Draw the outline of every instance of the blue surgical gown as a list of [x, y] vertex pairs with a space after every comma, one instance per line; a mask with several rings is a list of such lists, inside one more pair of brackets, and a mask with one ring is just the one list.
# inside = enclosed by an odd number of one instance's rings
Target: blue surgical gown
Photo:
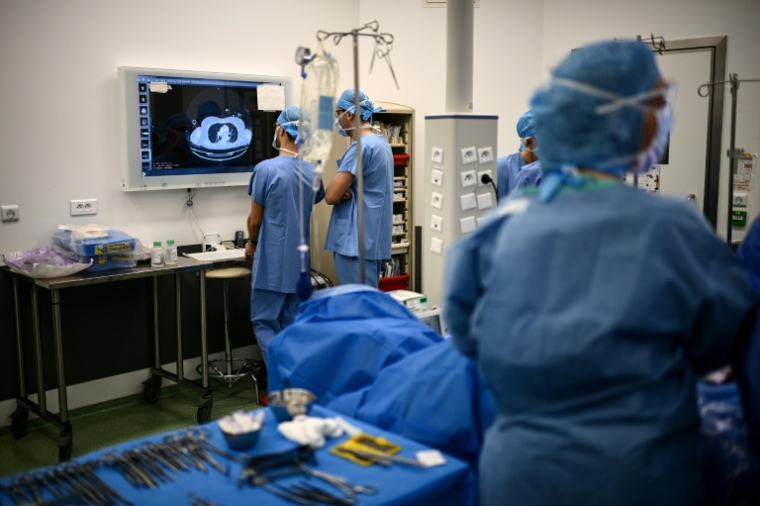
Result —
[[316, 197], [312, 188], [315, 170], [314, 166], [309, 162], [289, 156], [278, 156], [255, 165], [249, 184], [248, 192], [254, 202], [263, 207], [263, 218], [253, 262], [252, 288], [268, 290], [283, 293], [295, 293], [301, 267], [300, 254], [297, 249], [301, 242], [301, 230], [299, 224], [299, 200], [301, 189], [303, 190], [304, 206], [303, 224], [307, 243], [309, 239], [309, 227], [312, 208], [312, 202], [319, 202], [325, 197], [321, 182]]
[[512, 193], [516, 192], [522, 187], [531, 187], [538, 186], [541, 181], [542, 174], [540, 166], [540, 161], [536, 161], [523, 167], [519, 172], [517, 177], [514, 182]]
[[[362, 156], [364, 183], [364, 260], [382, 260], [391, 258], [391, 241], [392, 231], [394, 163], [392, 151], [384, 136], [369, 134], [362, 136]], [[358, 257], [358, 212], [357, 183], [356, 178], [349, 189], [354, 197], [334, 206], [331, 216], [326, 242], [325, 249], [350, 257]], [[338, 172], [349, 172], [356, 177], [356, 145], [354, 141], [338, 163]]]
[[[754, 332], [743, 353], [743, 361], [737, 369], [738, 382], [741, 391], [745, 417], [748, 430], [748, 443], [750, 466], [750, 504], [760, 504], [760, 317], [755, 322]], [[760, 220], [756, 219], [738, 251], [738, 255], [749, 271], [753, 281], [756, 291], [760, 293]]]
[[521, 170], [527, 163], [519, 152], [497, 159], [497, 188], [499, 199], [503, 199], [510, 195], [515, 186], [518, 175]]
[[382, 369], [373, 383], [363, 389], [342, 395], [332, 400], [326, 407], [383, 429], [408, 437], [461, 459], [476, 467], [485, 431], [494, 419], [495, 409], [491, 395], [479, 376], [475, 362], [470, 358], [462, 356], [449, 341], [442, 341], [431, 346], [421, 349]]
[[353, 284], [315, 292], [309, 300], [301, 304], [296, 321], [274, 338], [269, 349], [268, 386], [271, 391], [286, 388], [306, 388], [318, 397], [317, 403], [323, 405], [338, 396], [361, 389], [373, 383], [381, 370], [414, 352], [442, 341], [440, 336], [416, 318], [404, 307], [387, 294], [366, 286]]
[[566, 187], [549, 203], [541, 202], [536, 193], [511, 198], [500, 206], [494, 218], [450, 248], [445, 269], [444, 317], [461, 352], [478, 359], [480, 370], [496, 401], [497, 419], [488, 431], [480, 463], [481, 504], [619, 506], [701, 504], [699, 416], [695, 388], [696, 374], [707, 373], [729, 362], [755, 301], [750, 281], [742, 265], [689, 202], [653, 196], [618, 183], [586, 182], [582, 188]]

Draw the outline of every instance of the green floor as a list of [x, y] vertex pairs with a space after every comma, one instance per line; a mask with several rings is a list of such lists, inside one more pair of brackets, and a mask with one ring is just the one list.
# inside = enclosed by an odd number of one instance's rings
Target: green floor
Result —
[[[154, 404], [146, 404], [141, 394], [71, 411], [70, 417], [73, 428], [73, 456], [75, 457], [122, 442], [195, 424], [197, 409], [195, 405], [200, 398], [200, 391], [185, 386], [174, 385], [163, 388], [160, 400]], [[38, 419], [30, 420], [27, 433], [22, 439], [14, 439], [9, 426], [0, 429], [0, 477], [18, 473], [58, 463], [58, 429]], [[231, 387], [212, 380], [213, 396], [212, 421], [238, 410], [250, 410], [258, 407], [253, 382], [248, 378], [242, 378]]]

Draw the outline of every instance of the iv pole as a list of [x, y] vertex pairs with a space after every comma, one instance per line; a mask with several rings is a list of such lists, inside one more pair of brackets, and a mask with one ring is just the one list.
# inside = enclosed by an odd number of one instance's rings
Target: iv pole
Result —
[[[730, 175], [729, 186], [727, 227], [726, 236], [727, 243], [731, 245], [732, 241], [734, 177], [738, 170], [738, 160], [744, 156], [744, 149], [735, 147], [736, 122], [738, 93], [739, 86], [741, 82], [760, 82], [760, 79], [750, 79], [740, 80], [737, 74], [729, 74], [729, 80], [723, 81], [705, 83], [699, 87], [697, 91], [699, 96], [703, 98], [709, 96], [715, 85], [730, 83], [730, 90], [732, 101], [731, 113], [730, 146], [726, 154], [730, 160]], [[708, 90], [704, 95], [702, 92], [703, 88]]]
[[[365, 284], [364, 257], [365, 257], [364, 244], [364, 192], [362, 146], [361, 140], [362, 134], [362, 120], [360, 106], [360, 99], [358, 45], [358, 38], [362, 36], [374, 38], [376, 46], [387, 46], [388, 48], [385, 52], [379, 51], [373, 54], [373, 64], [375, 54], [387, 60], [397, 88], [398, 84], [389, 59], [389, 53], [392, 48], [393, 36], [388, 33], [378, 33], [379, 25], [378, 21], [371, 21], [363, 26], [347, 32], [326, 32], [321, 30], [317, 32], [317, 39], [321, 42], [328, 38], [333, 37], [334, 44], [338, 45], [344, 36], [352, 36], [354, 72], [354, 111], [356, 143], [356, 152], [357, 206], [359, 270], [359, 284]], [[371, 33], [362, 33], [368, 30]]]

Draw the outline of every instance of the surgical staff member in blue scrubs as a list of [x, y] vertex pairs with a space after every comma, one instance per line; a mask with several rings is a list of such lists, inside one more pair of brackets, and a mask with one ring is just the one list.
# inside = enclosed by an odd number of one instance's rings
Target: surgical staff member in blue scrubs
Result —
[[750, 332], [756, 299], [746, 270], [688, 201], [650, 195], [620, 182], [626, 171], [644, 172], [658, 161], [669, 137], [672, 90], [661, 78], [651, 48], [639, 42], [602, 42], [574, 51], [557, 66], [549, 83], [531, 99], [544, 174], [539, 190], [510, 197], [476, 232], [450, 247], [446, 266], [444, 316], [459, 350], [475, 359], [495, 399], [498, 413], [486, 436], [479, 467], [480, 499], [482, 505], [559, 506], [691, 506], [701, 504], [700, 426], [695, 385], [697, 377], [737, 360], [736, 348]]
[[518, 135], [521, 140], [521, 145], [519, 151], [508, 156], [497, 159], [497, 190], [500, 201], [512, 193], [516, 186], [518, 175], [523, 167], [534, 162], [538, 159], [536, 155], [536, 144], [534, 122], [534, 115], [533, 111], [528, 111], [519, 119], [516, 128]]
[[[384, 136], [375, 134], [370, 123], [372, 114], [383, 110], [375, 107], [367, 95], [360, 91], [360, 112], [362, 120], [362, 128], [358, 133], [355, 128], [354, 89], [348, 89], [342, 93], [336, 105], [336, 127], [339, 134], [355, 139], [338, 162], [338, 172], [326, 188], [325, 202], [333, 207], [326, 242], [325, 249], [333, 252], [339, 284], [360, 283], [359, 270], [364, 269], [366, 285], [378, 288], [382, 260], [391, 258], [393, 187], [394, 164], [392, 151]], [[364, 185], [364, 266], [359, 266], [358, 235], [358, 206], [356, 177], [357, 135], [361, 135]]]
[[299, 198], [304, 198], [304, 213], [302, 225], [305, 229], [305, 237], [309, 237], [309, 228], [312, 205], [321, 201], [325, 197], [321, 185], [315, 196], [313, 185], [315, 169], [311, 163], [298, 158], [298, 149], [295, 142], [298, 132], [299, 108], [289, 106], [276, 120], [273, 146], [281, 153], [276, 157], [255, 165], [247, 191], [251, 197], [251, 208], [247, 223], [249, 238], [246, 248], [246, 259], [253, 258], [251, 305], [251, 319], [254, 333], [264, 360], [266, 363], [268, 346], [274, 336], [293, 322], [298, 310], [299, 300], [296, 294], [296, 286], [300, 271], [300, 255], [298, 248], [300, 243]]

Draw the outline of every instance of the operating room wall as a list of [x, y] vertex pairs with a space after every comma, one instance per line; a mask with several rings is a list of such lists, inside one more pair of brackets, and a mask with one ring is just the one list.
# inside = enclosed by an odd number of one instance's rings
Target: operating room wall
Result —
[[[9, 0], [0, 2], [0, 110], [3, 119], [0, 123], [0, 204], [20, 205], [20, 222], [0, 225], [0, 252], [44, 245], [57, 224], [98, 222], [120, 228], [146, 241], [173, 239], [180, 245], [200, 242], [200, 233], [192, 228], [184, 190], [175, 190], [125, 193], [120, 189], [123, 133], [118, 118], [117, 67], [132, 66], [292, 76], [295, 101], [300, 97], [299, 69], [293, 60], [297, 45], [314, 46], [317, 29], [339, 30], [355, 25], [359, 8], [354, 0], [291, 0], [285, 5], [261, 0], [231, 0], [217, 6], [198, 0], [120, 0], [104, 2], [99, 0]], [[225, 239], [234, 237], [234, 231], [243, 229], [250, 204], [244, 187], [198, 190], [194, 210], [204, 232], [219, 232]], [[70, 217], [69, 199], [98, 198], [99, 215]], [[345, 44], [335, 51], [342, 60], [350, 59], [350, 47]]]
[[[200, 243], [200, 235], [191, 225], [185, 190], [124, 193], [120, 188], [123, 135], [120, 127], [117, 67], [132, 66], [292, 76], [295, 103], [300, 96], [300, 71], [293, 58], [298, 45], [314, 46], [316, 30], [340, 30], [356, 25], [359, 11], [355, 0], [291, 0], [285, 4], [260, 0], [231, 0], [219, 5], [197, 0], [66, 0], [2, 0], [0, 6], [0, 204], [20, 205], [20, 222], [0, 224], [0, 252], [28, 249], [46, 244], [57, 225], [64, 223], [99, 223], [119, 228], [146, 241], [173, 239], [180, 245]], [[69, 383], [81, 383], [151, 366], [150, 288], [140, 280], [68, 290], [63, 295], [63, 331]], [[245, 187], [197, 190], [194, 209], [200, 225], [206, 233], [218, 232], [227, 240], [243, 229], [250, 205]], [[17, 391], [12, 293], [7, 277], [0, 274], [0, 401], [13, 397]], [[219, 347], [220, 287], [209, 282], [208, 307], [209, 347]], [[253, 340], [247, 318], [246, 290], [243, 283], [233, 309], [238, 315], [234, 344], [251, 345]], [[173, 305], [171, 284], [168, 279], [161, 282], [163, 313], [160, 324], [170, 361]], [[199, 356], [197, 310], [192, 303], [184, 306], [188, 319], [184, 325], [187, 358]], [[69, 199], [98, 198], [99, 212], [96, 216], [70, 217]], [[50, 343], [49, 298], [42, 301], [44, 343]], [[350, 61], [350, 46], [345, 44], [334, 51], [342, 61]], [[125, 350], [124, 355], [98, 355], [113, 340], [113, 349]], [[190, 278], [183, 284], [192, 302], [197, 296]], [[72, 394], [70, 408], [93, 401]], [[0, 425], [7, 423], [7, 403], [0, 403]], [[54, 374], [51, 361], [45, 360], [46, 376]], [[350, 76], [344, 75], [340, 87], [350, 86]], [[140, 391], [139, 381], [129, 384], [135, 393]], [[27, 368], [30, 385], [35, 369]], [[29, 325], [25, 325], [26, 337], [31, 338]], [[54, 377], [47, 380], [48, 387], [55, 385]]]
[[[360, 21], [379, 20], [381, 30], [393, 33], [395, 40], [391, 58], [400, 89], [396, 88], [387, 64], [376, 58], [371, 75], [369, 69], [373, 48], [371, 43], [362, 41], [360, 64], [361, 87], [374, 99], [397, 103], [412, 107], [416, 109], [415, 176], [415, 222], [421, 226], [424, 217], [425, 157], [425, 115], [445, 113], [446, 47], [446, 8], [423, 8], [421, 0], [360, 0]], [[498, 156], [513, 154], [518, 149], [519, 141], [515, 128], [518, 119], [527, 109], [531, 93], [540, 82], [542, 69], [542, 1], [521, 2], [514, 0], [482, 0], [474, 11], [473, 112], [498, 114]], [[342, 63], [342, 73], [352, 72], [351, 66]]]
[[[647, 36], [651, 34], [669, 39], [686, 39], [710, 36], [727, 35], [727, 73], [738, 73], [741, 78], [760, 78], [760, 60], [757, 56], [757, 50], [760, 46], [760, 31], [757, 24], [760, 19], [760, 3], [756, 0], [728, 0], [721, 2], [710, 0], [642, 0], [635, 2], [623, 0], [543, 0], [543, 64], [544, 78], [548, 77], [548, 69], [553, 66], [573, 48], [591, 41], [607, 38], [634, 38], [638, 35]], [[760, 153], [760, 83], [746, 83], [740, 87], [737, 121], [736, 145], [754, 153]], [[728, 160], [724, 155], [721, 167], [721, 180], [718, 223], [718, 233], [725, 238], [729, 173]], [[726, 86], [722, 143], [723, 156], [729, 146], [730, 122], [730, 95]], [[756, 182], [749, 198], [748, 219], [750, 223], [760, 210], [760, 185]], [[734, 227], [733, 240], [743, 239], [746, 229]], [[680, 87], [677, 96], [688, 93], [697, 94], [696, 89]], [[674, 128], [679, 128], [677, 117]]]

